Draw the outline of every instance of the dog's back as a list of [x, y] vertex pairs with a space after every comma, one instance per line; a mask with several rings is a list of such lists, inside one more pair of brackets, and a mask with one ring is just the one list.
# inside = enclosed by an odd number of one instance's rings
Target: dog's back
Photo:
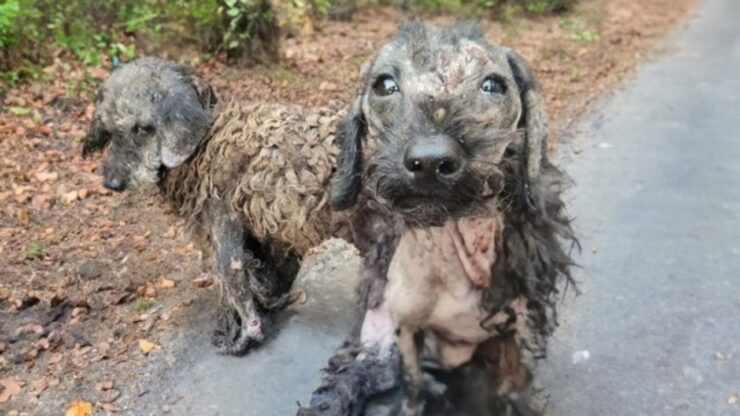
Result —
[[336, 110], [321, 107], [315, 108], [233, 100], [229, 100], [216, 107], [216, 118], [207, 138], [193, 161], [170, 172], [164, 188], [166, 196], [182, 207], [182, 213], [197, 221], [209, 198], [221, 198], [229, 201], [234, 210], [243, 214], [242, 220], [258, 240], [276, 241], [301, 253], [325, 239], [330, 231], [330, 209], [329, 182], [338, 148], [335, 142], [335, 126], [340, 116]]

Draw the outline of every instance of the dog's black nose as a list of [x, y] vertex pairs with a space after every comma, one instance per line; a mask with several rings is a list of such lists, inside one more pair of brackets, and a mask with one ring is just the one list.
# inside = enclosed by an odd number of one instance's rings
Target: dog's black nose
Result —
[[103, 185], [108, 189], [119, 192], [125, 190], [126, 185], [124, 179], [119, 177], [105, 177]]
[[427, 181], [431, 180], [438, 181], [443, 181], [451, 179], [461, 170], [463, 163], [462, 151], [457, 143], [449, 139], [442, 137], [435, 137], [427, 139], [418, 140], [410, 145], [407, 149], [404, 156], [404, 166], [413, 175], [415, 180], [420, 180]]

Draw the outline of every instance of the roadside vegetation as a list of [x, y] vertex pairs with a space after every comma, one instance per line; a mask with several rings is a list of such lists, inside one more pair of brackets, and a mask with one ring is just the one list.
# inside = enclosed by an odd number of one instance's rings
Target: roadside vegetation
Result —
[[454, 13], [464, 16], [491, 17], [509, 20], [522, 13], [534, 14], [559, 13], [569, 9], [576, 0], [265, 0], [1, 0], [0, 10], [0, 89], [4, 90], [20, 81], [43, 78], [45, 69], [57, 59], [77, 62], [85, 66], [94, 66], [104, 63], [114, 66], [120, 62], [132, 59], [141, 53], [160, 50], [164, 44], [176, 48], [193, 48], [205, 57], [217, 57], [233, 64], [245, 65], [277, 59], [281, 35], [295, 36], [315, 30], [326, 19], [350, 20], [358, 8], [395, 7], [420, 13]]

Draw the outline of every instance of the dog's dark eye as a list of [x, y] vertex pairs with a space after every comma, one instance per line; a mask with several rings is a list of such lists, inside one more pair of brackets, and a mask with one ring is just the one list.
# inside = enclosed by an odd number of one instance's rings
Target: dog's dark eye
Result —
[[136, 135], [149, 135], [153, 134], [155, 130], [154, 126], [149, 125], [145, 125], [143, 126], [136, 124], [138, 125], [135, 125], [133, 130]]
[[391, 75], [380, 75], [376, 80], [373, 85], [373, 90], [377, 95], [382, 96], [388, 96], [401, 91], [398, 85]]
[[487, 94], [492, 95], [504, 95], [506, 91], [506, 87], [505, 87], [504, 83], [492, 76], [488, 76], [490, 77], [485, 78], [480, 87], [481, 91]]

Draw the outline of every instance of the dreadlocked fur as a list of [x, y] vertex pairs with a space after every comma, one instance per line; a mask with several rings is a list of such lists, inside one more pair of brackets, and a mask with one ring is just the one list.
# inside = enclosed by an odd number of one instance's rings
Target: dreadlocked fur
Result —
[[332, 234], [329, 183], [339, 149], [335, 141], [336, 126], [342, 113], [329, 108], [312, 108], [218, 98], [209, 85], [186, 67], [158, 58], [141, 58], [118, 69], [100, 86], [93, 121], [83, 148], [83, 155], [108, 147], [103, 166], [104, 186], [118, 191], [156, 182], [166, 199], [178, 214], [185, 218], [205, 247], [214, 253], [216, 278], [221, 289], [214, 342], [221, 353], [242, 354], [264, 341], [265, 312], [284, 306], [290, 299], [288, 291], [298, 270], [301, 256]]
[[330, 199], [328, 186], [338, 148], [335, 142], [335, 127], [341, 115], [337, 111], [326, 108], [311, 109], [273, 104], [230, 101], [216, 107], [216, 119], [198, 151], [189, 162], [168, 172], [162, 186], [164, 195], [187, 221], [198, 229], [202, 229], [205, 220], [204, 213], [211, 198], [223, 199], [233, 211], [239, 213], [244, 226], [254, 238], [260, 241], [269, 241], [284, 249], [301, 255], [327, 238], [331, 231]]
[[[557, 324], [556, 305], [559, 289], [574, 284], [570, 272], [573, 262], [566, 248], [577, 243], [561, 196], [571, 181], [546, 158], [547, 122], [537, 83], [524, 60], [515, 51], [487, 42], [475, 25], [457, 24], [441, 28], [410, 21], [375, 57], [363, 77], [361, 90], [340, 128], [341, 150], [332, 190], [334, 208], [362, 211], [370, 200], [384, 207], [387, 216], [401, 219], [402, 227], [384, 227], [396, 233], [384, 236], [387, 245], [394, 248], [385, 256], [384, 267], [368, 285], [366, 328], [374, 337], [362, 337], [337, 353], [346, 363], [339, 369], [332, 365], [308, 407], [298, 411], [300, 416], [334, 416], [357, 415], [373, 405], [374, 385], [368, 378], [388, 376], [378, 372], [375, 357], [384, 355], [389, 363], [403, 362], [402, 366], [383, 368], [403, 368], [394, 387], [403, 389], [404, 405], [391, 414], [420, 415], [427, 401], [430, 414], [510, 415], [535, 416], [543, 411], [539, 390], [534, 387], [533, 373], [537, 359], [545, 357], [547, 340]], [[456, 157], [453, 149], [461, 143], [469, 160], [461, 164], [469, 170], [439, 178], [435, 188], [418, 190], [419, 184], [409, 180], [409, 172], [399, 171], [398, 158], [414, 146], [440, 142], [439, 135], [446, 136], [444, 158]], [[484, 237], [494, 249], [489, 266], [490, 284], [464, 283], [466, 272], [448, 262], [440, 245], [448, 244], [446, 229], [469, 234], [473, 242], [485, 234], [475, 230], [478, 219], [491, 226], [491, 234]], [[476, 323], [486, 334], [467, 337], [454, 326], [470, 325], [458, 321], [441, 328], [419, 308], [433, 307], [428, 299], [450, 282], [449, 274], [458, 275], [454, 294], [478, 292], [479, 302], [465, 313], [481, 317], [467, 329], [474, 332]], [[462, 341], [478, 343], [469, 359], [451, 366], [433, 352]], [[430, 392], [426, 381], [431, 373], [449, 384], [446, 392]], [[398, 332], [378, 329], [379, 316], [397, 325]], [[423, 356], [427, 363], [441, 360], [442, 370], [427, 367], [423, 376], [419, 365]], [[487, 81], [486, 90], [497, 94], [492, 102], [479, 94]], [[389, 333], [398, 349], [387, 350]], [[430, 195], [429, 199], [417, 196], [409, 204], [408, 195]], [[347, 362], [348, 351], [354, 352], [356, 360]], [[358, 388], [357, 379], [364, 370], [365, 378]], [[466, 230], [458, 225], [473, 220]], [[363, 221], [369, 216], [355, 216]]]

